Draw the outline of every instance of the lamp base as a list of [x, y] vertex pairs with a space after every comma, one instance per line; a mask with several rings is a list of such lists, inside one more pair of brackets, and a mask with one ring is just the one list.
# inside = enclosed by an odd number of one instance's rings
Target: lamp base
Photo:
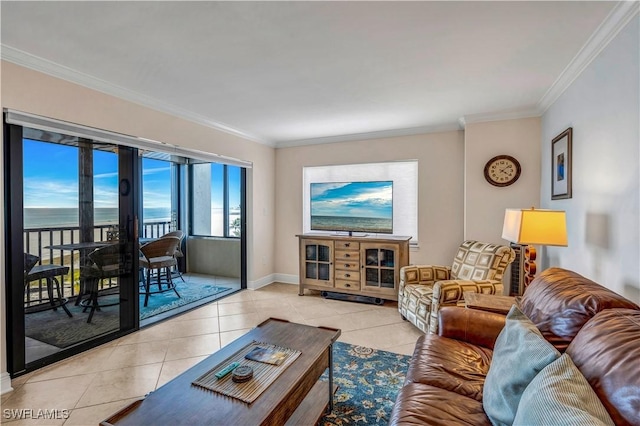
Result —
[[535, 277], [537, 271], [537, 267], [535, 262], [537, 255], [535, 247], [528, 245], [524, 251], [524, 288], [528, 287]]

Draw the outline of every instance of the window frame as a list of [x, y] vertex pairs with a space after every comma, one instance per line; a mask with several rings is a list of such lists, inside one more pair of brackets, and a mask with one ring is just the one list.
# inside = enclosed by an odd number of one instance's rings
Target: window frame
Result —
[[[188, 235], [192, 237], [205, 238], [221, 238], [242, 239], [242, 226], [240, 236], [231, 235], [229, 225], [230, 227], [229, 218], [230, 207], [229, 196], [229, 176], [228, 169], [230, 166], [239, 168], [240, 174], [240, 194], [239, 194], [241, 201], [243, 196], [243, 189], [242, 183], [243, 179], [242, 174], [243, 167], [219, 163], [211, 162], [207, 164], [218, 164], [223, 166], [223, 198], [223, 235], [213, 235], [197, 234], [193, 232], [193, 229], [195, 209], [193, 205], [194, 201], [194, 177], [193, 164], [189, 165], [188, 169], [189, 183], [189, 199], [188, 203], [189, 215], [189, 231]], [[243, 214], [243, 210], [241, 207], [241, 215]], [[242, 217], [241, 219], [241, 225], [243, 222]]]

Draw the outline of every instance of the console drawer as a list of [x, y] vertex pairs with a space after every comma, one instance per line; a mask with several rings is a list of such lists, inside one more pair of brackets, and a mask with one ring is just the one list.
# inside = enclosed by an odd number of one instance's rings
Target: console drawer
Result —
[[359, 262], [356, 260], [336, 260], [335, 263], [335, 268], [338, 270], [359, 271]]
[[359, 250], [360, 246], [359, 242], [345, 241], [340, 241], [338, 240], [334, 242], [334, 245], [335, 249], [355, 250]]
[[356, 290], [360, 291], [360, 282], [358, 281], [339, 280], [335, 280], [335, 288], [343, 289]]
[[335, 273], [335, 280], [347, 280], [360, 281], [360, 272], [358, 271], [352, 271], [336, 270]]
[[353, 261], [357, 263], [359, 262], [360, 253], [359, 251], [351, 250], [335, 250], [335, 257], [336, 261], [338, 260], [342, 260]]

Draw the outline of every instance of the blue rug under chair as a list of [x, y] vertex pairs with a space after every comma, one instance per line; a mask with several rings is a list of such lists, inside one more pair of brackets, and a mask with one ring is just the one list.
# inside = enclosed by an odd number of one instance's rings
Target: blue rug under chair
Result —
[[[229, 287], [217, 286], [213, 284], [204, 284], [187, 282], [185, 283], [178, 279], [174, 279], [174, 283], [176, 284], [176, 288], [181, 297], [179, 298], [173, 290], [166, 291], [162, 293], [156, 293], [149, 296], [147, 307], [143, 307], [145, 296], [141, 287], [140, 294], [140, 319], [143, 320], [156, 315], [172, 310], [197, 301], [231, 290]], [[157, 290], [157, 284], [151, 283], [151, 291]]]

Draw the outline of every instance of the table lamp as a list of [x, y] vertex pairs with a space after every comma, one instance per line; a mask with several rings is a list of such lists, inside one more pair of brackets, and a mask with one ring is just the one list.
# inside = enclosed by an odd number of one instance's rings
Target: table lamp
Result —
[[534, 278], [536, 273], [536, 251], [533, 245], [567, 246], [566, 213], [562, 211], [536, 209], [532, 207], [531, 209], [506, 209], [505, 213], [502, 238], [513, 243], [526, 246], [524, 250], [524, 267], [520, 274], [520, 280], [524, 283], [524, 287], [528, 286]]

